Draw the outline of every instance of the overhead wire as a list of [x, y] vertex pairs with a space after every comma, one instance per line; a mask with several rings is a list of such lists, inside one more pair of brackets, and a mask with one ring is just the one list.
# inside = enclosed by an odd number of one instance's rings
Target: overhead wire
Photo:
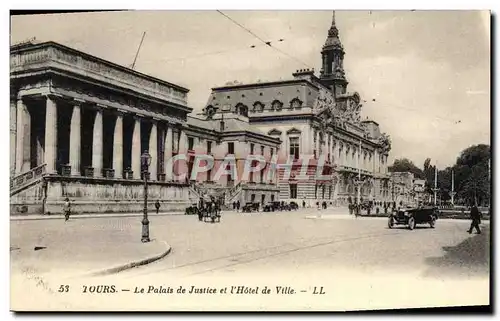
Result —
[[257, 39], [266, 45], [284, 55], [298, 62], [311, 69], [313, 69], [314, 68], [308, 65], [308, 64], [293, 56], [287, 53], [272, 45], [271, 41], [266, 41], [257, 35], [249, 29], [239, 23], [230, 17], [219, 10], [215, 10], [229, 20], [235, 24], [249, 33]]
[[[232, 49], [223, 50], [211, 52], [204, 53], [196, 55], [183, 57], [170, 58], [166, 59], [161, 59], [162, 62], [168, 62], [182, 60], [186, 60], [199, 58], [214, 55], [223, 54], [227, 53], [240, 51], [252, 49], [259, 47], [264, 47], [264, 45], [249, 45], [244, 47]], [[279, 41], [284, 41], [284, 39], [279, 39]]]
[[[412, 108], [405, 107], [400, 105], [391, 104], [391, 103], [380, 102], [381, 105], [390, 106], [388, 107], [393, 107], [396, 109], [400, 109], [404, 110], [419, 113], [423, 113], [421, 112], [423, 111]], [[456, 123], [454, 124], [462, 123], [462, 121], [460, 120], [456, 120], [439, 116], [432, 115], [431, 117], [438, 119], [447, 121], [452, 122]], [[362, 101], [365, 103], [369, 102], [370, 101], [364, 100]], [[372, 102], [378, 102], [374, 99], [372, 99]]]

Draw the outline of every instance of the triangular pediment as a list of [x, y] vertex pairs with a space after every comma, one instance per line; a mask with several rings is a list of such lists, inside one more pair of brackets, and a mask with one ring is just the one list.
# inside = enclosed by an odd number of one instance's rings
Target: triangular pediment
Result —
[[281, 136], [282, 133], [283, 132], [277, 129], [273, 129], [269, 131], [268, 134], [268, 135], [273, 136]]
[[290, 129], [286, 132], [288, 135], [293, 134], [301, 134], [301, 131], [300, 130], [295, 128], [292, 128]]

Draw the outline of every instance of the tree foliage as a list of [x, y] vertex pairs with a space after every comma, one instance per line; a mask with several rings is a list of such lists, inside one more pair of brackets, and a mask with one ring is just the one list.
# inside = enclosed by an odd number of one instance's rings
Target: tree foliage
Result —
[[408, 172], [413, 173], [416, 178], [423, 179], [425, 178], [424, 172], [419, 168], [410, 160], [406, 158], [401, 158], [403, 159], [396, 159], [393, 164], [393, 165], [388, 167], [389, 172]]
[[[450, 200], [452, 191], [455, 191], [455, 203], [469, 205], [473, 203], [480, 205], [486, 205], [490, 203], [491, 194], [490, 169], [489, 171], [491, 153], [489, 145], [480, 144], [471, 146], [463, 150], [459, 155], [454, 165], [438, 171], [438, 178], [437, 182], [438, 196], [444, 201]], [[423, 169], [418, 168], [413, 162], [405, 158], [401, 159], [396, 159], [393, 165], [389, 167], [390, 171], [396, 172], [400, 171], [413, 173], [416, 178], [422, 178], [426, 180], [426, 191], [432, 195], [434, 187], [436, 165], [431, 165], [432, 161], [429, 157], [424, 162]], [[454, 181], [452, 190], [452, 177]]]

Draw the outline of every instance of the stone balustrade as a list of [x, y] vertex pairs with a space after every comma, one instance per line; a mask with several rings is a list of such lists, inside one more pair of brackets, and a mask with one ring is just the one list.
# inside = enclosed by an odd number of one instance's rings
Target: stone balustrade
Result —
[[131, 70], [122, 66], [100, 59], [62, 45], [51, 42], [48, 42], [26, 48], [22, 48], [13, 50], [10, 55], [10, 62], [11, 74], [29, 71], [31, 69], [38, 69], [43, 67], [61, 69], [100, 81], [117, 85], [125, 89], [133, 91], [184, 106], [187, 106], [187, 89], [166, 82]]

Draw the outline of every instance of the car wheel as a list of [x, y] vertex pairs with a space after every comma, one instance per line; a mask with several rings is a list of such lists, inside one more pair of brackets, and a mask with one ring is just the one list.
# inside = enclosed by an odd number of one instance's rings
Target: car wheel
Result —
[[434, 217], [432, 217], [430, 222], [429, 223], [431, 228], [435, 228], [436, 220], [436, 218]]
[[416, 223], [414, 218], [412, 217], [411, 216], [408, 220], [408, 227], [411, 231], [412, 230], [415, 228]]
[[394, 227], [394, 219], [391, 217], [389, 217], [388, 224], [388, 228], [391, 229]]

